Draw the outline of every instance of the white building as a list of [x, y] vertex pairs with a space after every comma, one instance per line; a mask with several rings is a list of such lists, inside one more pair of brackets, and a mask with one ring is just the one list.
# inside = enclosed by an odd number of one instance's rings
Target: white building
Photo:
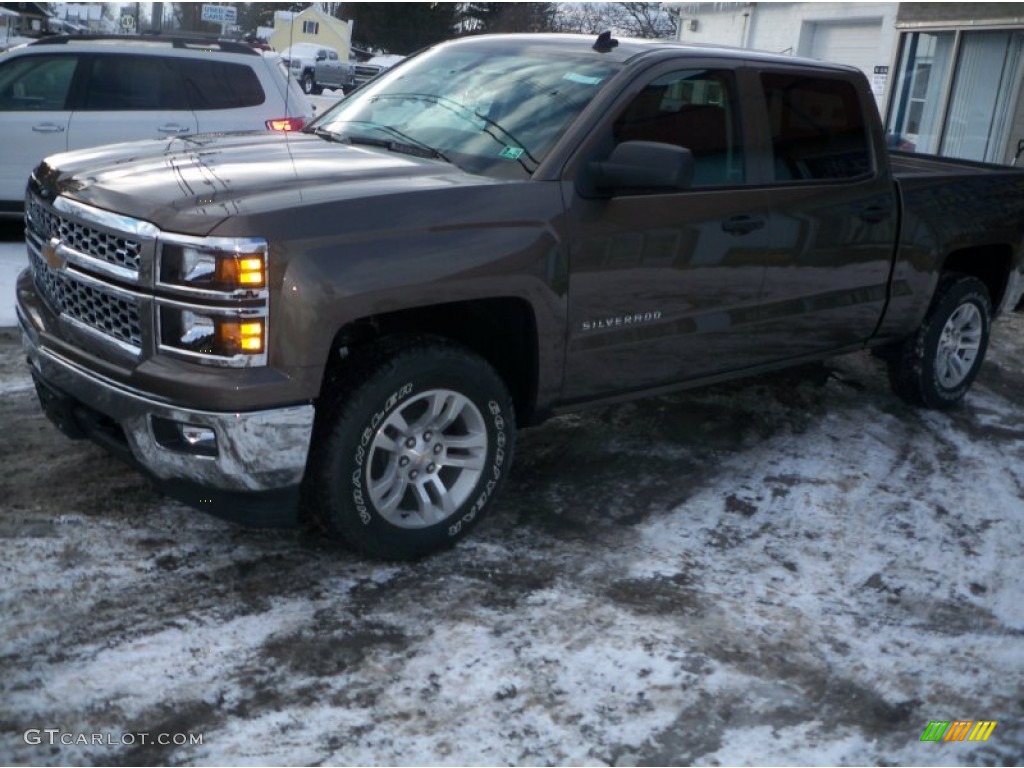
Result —
[[708, 3], [676, 4], [678, 38], [683, 42], [715, 44], [815, 58], [856, 66], [868, 76], [880, 110], [884, 108], [888, 82], [887, 75], [897, 40], [896, 23], [899, 3], [855, 3], [761, 2], [757, 3]]
[[892, 145], [906, 150], [995, 163], [1024, 162], [1024, 3], [826, 3], [796, 2], [718, 3], [673, 3], [678, 19], [678, 38], [685, 42], [717, 44], [814, 58], [857, 66], [868, 76]]
[[1024, 159], [1024, 3], [901, 3], [898, 16], [899, 50], [894, 62], [893, 84], [886, 115], [886, 126], [894, 143], [917, 152], [998, 163], [1013, 163], [1018, 156]]

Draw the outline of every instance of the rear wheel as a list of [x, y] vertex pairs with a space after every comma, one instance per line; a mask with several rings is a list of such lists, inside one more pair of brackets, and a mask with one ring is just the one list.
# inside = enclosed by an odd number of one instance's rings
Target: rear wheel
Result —
[[938, 409], [953, 407], [961, 401], [980, 370], [988, 344], [991, 326], [991, 301], [986, 286], [979, 279], [957, 274], [947, 274], [941, 279], [931, 306], [917, 332], [899, 346], [889, 360], [889, 375], [894, 391], [908, 402]]
[[477, 526], [499, 490], [511, 464], [514, 435], [511, 400], [504, 383], [488, 363], [467, 350], [436, 338], [383, 342], [346, 367], [342, 384], [326, 397], [309, 475], [314, 514], [328, 531], [366, 553], [385, 559], [410, 559], [451, 546]]

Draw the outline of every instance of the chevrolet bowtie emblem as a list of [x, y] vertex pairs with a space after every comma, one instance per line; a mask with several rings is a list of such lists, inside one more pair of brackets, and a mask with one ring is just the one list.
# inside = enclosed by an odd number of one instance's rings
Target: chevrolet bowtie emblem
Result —
[[59, 238], [51, 238], [51, 240], [44, 244], [41, 249], [41, 255], [51, 269], [58, 270], [63, 268], [65, 264], [65, 259], [58, 253], [58, 249], [61, 244]]

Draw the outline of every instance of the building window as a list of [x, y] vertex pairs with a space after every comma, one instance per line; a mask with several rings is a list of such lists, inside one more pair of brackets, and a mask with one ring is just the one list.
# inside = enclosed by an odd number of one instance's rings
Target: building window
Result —
[[303, 26], [302, 30], [303, 34], [318, 35], [319, 31], [319, 22], [311, 21], [303, 21]]
[[903, 34], [895, 89], [887, 123], [888, 140], [891, 147], [906, 151], [988, 162], [1003, 162], [1006, 158], [1010, 129], [1020, 89], [1024, 56], [1024, 31], [923, 32]]
[[1002, 31], [966, 34], [961, 45], [957, 69], [950, 101], [941, 152], [944, 156], [993, 162], [1001, 162], [1005, 153], [1007, 139], [1013, 116], [1013, 104], [1019, 91], [1024, 34]]

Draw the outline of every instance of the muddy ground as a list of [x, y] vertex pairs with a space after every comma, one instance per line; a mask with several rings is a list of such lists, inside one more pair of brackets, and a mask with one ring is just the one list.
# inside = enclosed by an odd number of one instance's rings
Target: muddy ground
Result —
[[[1016, 314], [998, 327], [990, 359], [965, 407], [946, 415], [913, 410], [890, 394], [881, 363], [865, 353], [779, 375], [563, 417], [523, 433], [509, 487], [491, 517], [458, 549], [418, 563], [393, 565], [365, 561], [308, 532], [246, 529], [186, 508], [155, 493], [141, 476], [88, 443], [67, 441], [40, 414], [13, 330], [0, 334], [0, 764], [613, 764], [1020, 764], [1024, 759], [1024, 425], [1024, 318]], [[985, 743], [920, 742], [930, 720], [996, 720], [999, 724]], [[202, 744], [152, 743], [163, 733], [165, 742], [200, 736]]]

